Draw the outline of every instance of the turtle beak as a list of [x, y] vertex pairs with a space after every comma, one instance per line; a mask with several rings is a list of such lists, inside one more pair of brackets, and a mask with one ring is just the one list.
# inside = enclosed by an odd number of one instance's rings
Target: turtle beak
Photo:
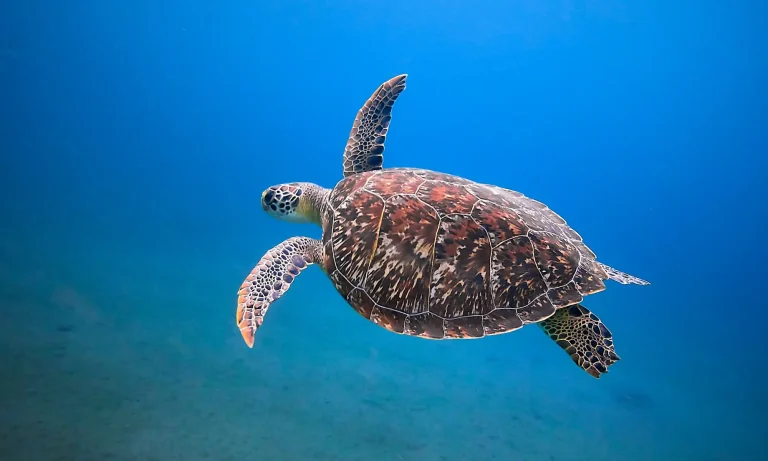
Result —
[[274, 187], [270, 187], [263, 192], [261, 196], [261, 206], [264, 211], [269, 213], [271, 210], [270, 206], [274, 199], [275, 195], [275, 191]]

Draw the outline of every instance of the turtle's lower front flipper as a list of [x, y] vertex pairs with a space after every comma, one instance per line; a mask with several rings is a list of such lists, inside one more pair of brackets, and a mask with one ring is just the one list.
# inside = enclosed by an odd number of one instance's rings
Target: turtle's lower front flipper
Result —
[[261, 326], [264, 317], [271, 303], [275, 301], [287, 291], [296, 276], [304, 269], [314, 263], [319, 261], [321, 252], [321, 241], [305, 237], [292, 237], [279, 244], [266, 253], [244, 281], [238, 292], [236, 322], [247, 345], [253, 347], [255, 331]]
[[574, 362], [595, 378], [599, 378], [601, 374], [607, 373], [609, 367], [620, 359], [615, 351], [611, 333], [605, 326], [598, 317], [580, 304], [558, 309], [554, 315], [539, 323], [546, 334], [568, 353]]

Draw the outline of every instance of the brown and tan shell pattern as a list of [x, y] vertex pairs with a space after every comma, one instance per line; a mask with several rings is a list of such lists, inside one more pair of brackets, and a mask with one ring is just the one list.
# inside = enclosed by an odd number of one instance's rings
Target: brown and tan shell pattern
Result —
[[338, 183], [326, 202], [323, 231], [323, 266], [340, 293], [364, 317], [394, 332], [431, 338], [474, 338], [516, 330], [525, 324], [545, 320], [558, 309], [580, 302], [583, 296], [603, 290], [607, 275], [595, 261], [595, 256], [563, 219], [544, 205], [511, 190], [476, 183], [460, 177], [419, 169], [393, 168], [349, 176]]

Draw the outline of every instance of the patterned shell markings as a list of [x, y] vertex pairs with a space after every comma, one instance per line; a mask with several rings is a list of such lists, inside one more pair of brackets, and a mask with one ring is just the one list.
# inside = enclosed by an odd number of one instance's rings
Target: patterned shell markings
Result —
[[331, 196], [324, 231], [324, 266], [339, 291], [362, 316], [392, 331], [435, 339], [478, 337], [515, 330], [525, 324], [543, 320], [560, 308], [582, 301], [583, 296], [605, 289], [603, 280], [608, 277], [594, 261], [594, 255], [565, 221], [544, 205], [511, 190], [480, 184], [455, 176], [418, 169], [394, 168], [350, 176], [339, 182]]

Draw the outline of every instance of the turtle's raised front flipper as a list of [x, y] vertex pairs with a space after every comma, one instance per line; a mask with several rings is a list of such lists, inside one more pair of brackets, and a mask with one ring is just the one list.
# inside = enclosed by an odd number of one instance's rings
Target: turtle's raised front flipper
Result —
[[611, 333], [605, 326], [598, 317], [580, 304], [576, 304], [564, 308], [558, 309], [554, 315], [539, 323], [544, 332], [569, 354], [573, 361], [595, 378], [599, 378], [601, 374], [606, 373], [611, 365], [620, 360], [620, 357], [616, 354]]
[[384, 144], [390, 122], [392, 108], [398, 96], [405, 88], [407, 75], [403, 74], [395, 77], [382, 84], [359, 110], [350, 133], [344, 154], [343, 173], [345, 177], [352, 174], [382, 169]]
[[275, 301], [287, 291], [294, 279], [303, 269], [320, 260], [322, 245], [321, 241], [305, 237], [293, 237], [284, 241], [267, 252], [243, 282], [238, 292], [236, 322], [247, 345], [253, 347], [255, 331], [261, 326], [264, 317], [271, 303]]

